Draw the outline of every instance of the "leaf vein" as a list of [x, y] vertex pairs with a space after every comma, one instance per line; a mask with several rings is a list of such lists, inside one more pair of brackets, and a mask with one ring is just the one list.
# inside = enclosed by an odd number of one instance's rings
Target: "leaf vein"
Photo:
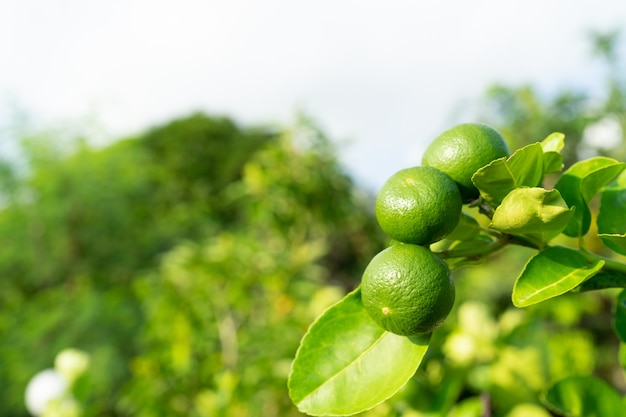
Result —
[[[535, 291], [529, 294], [524, 298], [520, 299], [520, 301], [525, 302], [539, 294], [547, 292], [570, 278], [571, 277], [576, 275], [577, 271], [576, 270], [570, 272], [562, 277], [562, 278], [546, 286], [540, 287], [542, 288], [537, 288], [529, 284], [527, 284], [529, 287], [534, 289]], [[592, 272], [596, 269], [598, 265], [593, 265], [590, 267], [584, 268], [585, 271]]]

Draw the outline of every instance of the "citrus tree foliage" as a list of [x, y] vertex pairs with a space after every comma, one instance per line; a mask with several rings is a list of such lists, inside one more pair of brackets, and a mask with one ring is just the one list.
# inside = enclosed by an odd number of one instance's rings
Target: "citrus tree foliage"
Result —
[[[512, 304], [520, 309], [548, 302], [560, 296], [592, 290], [626, 288], [626, 264], [616, 258], [626, 254], [626, 222], [624, 218], [626, 195], [626, 163], [605, 157], [595, 157], [577, 162], [560, 174], [554, 188], [546, 189], [543, 185], [545, 176], [561, 170], [560, 150], [564, 147], [564, 135], [552, 134], [542, 141], [516, 150], [510, 156], [497, 159], [476, 171], [471, 179], [480, 192], [480, 197], [466, 206], [465, 222], [460, 222], [461, 231], [430, 246], [434, 253], [453, 267], [487, 257], [506, 246], [517, 245], [532, 251], [510, 288]], [[422, 334], [420, 338], [399, 336], [380, 327], [365, 307], [358, 289], [323, 313], [312, 325], [303, 339], [293, 365], [289, 382], [291, 398], [301, 411], [313, 415], [350, 415], [368, 410], [388, 399], [405, 386], [421, 364], [431, 339], [437, 330]], [[626, 415], [626, 408], [617, 392], [589, 376], [567, 379], [572, 375], [593, 369], [588, 358], [582, 361], [589, 368], [577, 369], [578, 364], [563, 363], [557, 372], [543, 371], [535, 358], [525, 358], [522, 351], [517, 356], [518, 364], [507, 359], [503, 369], [489, 376], [481, 390], [495, 397], [480, 405], [501, 414], [512, 411], [514, 394], [502, 395], [495, 383], [508, 372], [512, 378], [516, 373], [529, 376], [528, 392], [518, 400], [530, 401], [533, 392], [543, 392], [542, 400], [547, 408], [566, 415]], [[602, 202], [592, 236], [607, 245], [601, 253], [592, 252], [583, 238], [589, 234], [592, 222], [589, 205], [597, 194]], [[616, 335], [621, 338], [624, 333], [622, 315], [623, 290], [618, 297], [614, 297]], [[474, 347], [447, 339], [452, 358]], [[451, 410], [451, 404], [439, 404], [434, 409], [443, 414]], [[507, 347], [503, 347], [492, 357], [496, 361], [506, 354]], [[553, 347], [546, 353], [552, 354], [569, 349]], [[488, 323], [488, 314], [482, 313], [478, 320]], [[592, 385], [594, 394], [581, 395]], [[364, 294], [366, 289], [365, 274], [361, 287]], [[523, 368], [537, 366], [530, 374]], [[560, 360], [549, 358], [550, 366]], [[494, 325], [491, 338], [498, 332]], [[494, 276], [485, 276], [485, 280], [494, 280]], [[579, 338], [582, 344], [589, 343], [583, 338]], [[515, 395], [523, 394], [523, 390], [518, 389]], [[590, 351], [587, 344], [582, 351]]]
[[[413, 344], [413, 353], [404, 353], [404, 362], [391, 348], [370, 360], [375, 363], [384, 355], [390, 373], [371, 379], [364, 364], [371, 349], [346, 345], [343, 330], [323, 326], [343, 314], [341, 310], [358, 302], [358, 292], [352, 293], [314, 321], [302, 341], [293, 366], [290, 382], [292, 401], [311, 415], [343, 415], [357, 412], [365, 416], [551, 416], [624, 415], [624, 385], [625, 296], [620, 288], [625, 286], [623, 235], [626, 230], [624, 211], [624, 135], [625, 83], [616, 51], [619, 32], [596, 35], [595, 46], [606, 67], [606, 88], [598, 97], [582, 90], [566, 89], [544, 96], [533, 86], [496, 86], [488, 91], [479, 117], [497, 126], [515, 151], [511, 157], [497, 160], [475, 174], [473, 181], [480, 190], [483, 203], [464, 211], [459, 226], [446, 241], [431, 246], [453, 267], [458, 298], [450, 318], [431, 335]], [[332, 393], [343, 393], [339, 378], [328, 378], [317, 381], [301, 377], [319, 364], [317, 345], [336, 352], [324, 365], [343, 377], [363, 367], [363, 377], [354, 377], [349, 384], [350, 392], [368, 392], [367, 402], [353, 396], [340, 406]], [[358, 333], [356, 328], [363, 327], [363, 338], [374, 323], [366, 315], [345, 326], [345, 335]], [[326, 392], [324, 401], [317, 400], [319, 392]], [[345, 357], [359, 358], [351, 362], [340, 362]], [[384, 379], [386, 390], [378, 389]]]
[[313, 317], [358, 282], [354, 277], [382, 241], [366, 196], [360, 193], [341, 169], [325, 136], [305, 120], [283, 129], [242, 128], [229, 119], [194, 114], [97, 150], [78, 141], [75, 146], [59, 146], [53, 135], [25, 141], [23, 165], [7, 163], [2, 166], [3, 205], [0, 214], [0, 274], [4, 279], [0, 298], [0, 402], [4, 413], [18, 416], [26, 413], [22, 398], [28, 379], [51, 364], [56, 354], [67, 347], [81, 349], [91, 356], [90, 370], [74, 385], [85, 415], [162, 415], [253, 416], [298, 414], [286, 395], [286, 380], [290, 362], [302, 332]]
[[[490, 91], [479, 118], [499, 128], [515, 153], [478, 173], [474, 178], [485, 203], [468, 209], [449, 238], [433, 247], [454, 270], [457, 302], [446, 322], [429, 336], [404, 338], [382, 331], [363, 311], [357, 282], [367, 263], [385, 244], [373, 216], [372, 199], [359, 191], [341, 169], [326, 138], [306, 120], [286, 128], [243, 128], [227, 118], [194, 114], [98, 150], [83, 144], [60, 146], [54, 134], [26, 141], [22, 161], [0, 160], [0, 359], [0, 408], [5, 415], [26, 416], [23, 395], [30, 377], [51, 366], [56, 354], [71, 346], [90, 354], [90, 367], [74, 384], [74, 396], [87, 416], [244, 416], [303, 415], [296, 407], [312, 414], [348, 414], [362, 409], [362, 416], [469, 416], [544, 417], [552, 415], [623, 415], [626, 320], [626, 296], [619, 287], [624, 280], [624, 173], [623, 134], [610, 150], [586, 139], [624, 124], [624, 82], [615, 48], [617, 35], [598, 36], [596, 46], [607, 64], [606, 94], [598, 99], [581, 90], [563, 90], [545, 97], [537, 88], [500, 85]], [[508, 215], [517, 207], [525, 207], [519, 220]]]

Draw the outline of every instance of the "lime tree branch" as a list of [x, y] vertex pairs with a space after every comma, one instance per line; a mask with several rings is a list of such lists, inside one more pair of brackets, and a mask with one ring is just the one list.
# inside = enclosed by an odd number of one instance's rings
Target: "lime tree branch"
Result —
[[[477, 261], [491, 255], [509, 245], [515, 245], [530, 248], [539, 251], [550, 247], [525, 236], [521, 236], [501, 233], [490, 229], [484, 231], [497, 239], [486, 245], [467, 246], [460, 248], [454, 248], [443, 250], [436, 252], [437, 256], [443, 259], [462, 259], [466, 261]], [[616, 287], [622, 287], [626, 288], [626, 264], [604, 256], [591, 252], [582, 247], [577, 250], [590, 262], [594, 263], [599, 260], [603, 262], [602, 272], [605, 272], [595, 283], [591, 282], [586, 286], [586, 290]]]
[[516, 245], [538, 250], [542, 248], [541, 244], [529, 238], [501, 233], [487, 228], [486, 232], [496, 238], [494, 241], [486, 245], [477, 245], [472, 247], [454, 248], [439, 251], [435, 253], [441, 258], [446, 259], [465, 258], [468, 260], [477, 260], [488, 256], [502, 249], [508, 245]]

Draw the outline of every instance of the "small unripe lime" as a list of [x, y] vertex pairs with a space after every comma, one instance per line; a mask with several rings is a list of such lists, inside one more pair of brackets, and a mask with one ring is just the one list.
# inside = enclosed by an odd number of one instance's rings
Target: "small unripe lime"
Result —
[[476, 171], [496, 159], [509, 156], [509, 148], [501, 134], [496, 130], [488, 125], [477, 123], [464, 123], [453, 127], [440, 135], [432, 141], [425, 151], [422, 160], [422, 165], [434, 167], [444, 172], [456, 182], [460, 190], [463, 202], [469, 202], [479, 197], [479, 192], [470, 179]]
[[377, 219], [381, 227], [391, 238], [401, 242], [422, 245], [430, 244], [442, 239], [454, 229], [459, 221], [462, 207], [461, 197], [458, 189], [453, 180], [436, 168], [419, 166], [398, 171], [387, 180], [378, 193], [375, 206]]
[[421, 246], [408, 244], [395, 244], [377, 254], [366, 267], [361, 281], [362, 301], [365, 309], [373, 320], [386, 330], [404, 336], [410, 336], [431, 332], [444, 322], [451, 310], [455, 299], [455, 289], [451, 273], [447, 265], [427, 248]]

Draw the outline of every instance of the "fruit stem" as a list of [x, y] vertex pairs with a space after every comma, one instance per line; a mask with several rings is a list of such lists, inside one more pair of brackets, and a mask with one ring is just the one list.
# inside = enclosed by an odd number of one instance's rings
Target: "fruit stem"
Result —
[[492, 219], [494, 211], [494, 208], [489, 204], [481, 197], [479, 197], [479, 198], [469, 204], [469, 207], [478, 207], [478, 212], [486, 216], [490, 219]]

